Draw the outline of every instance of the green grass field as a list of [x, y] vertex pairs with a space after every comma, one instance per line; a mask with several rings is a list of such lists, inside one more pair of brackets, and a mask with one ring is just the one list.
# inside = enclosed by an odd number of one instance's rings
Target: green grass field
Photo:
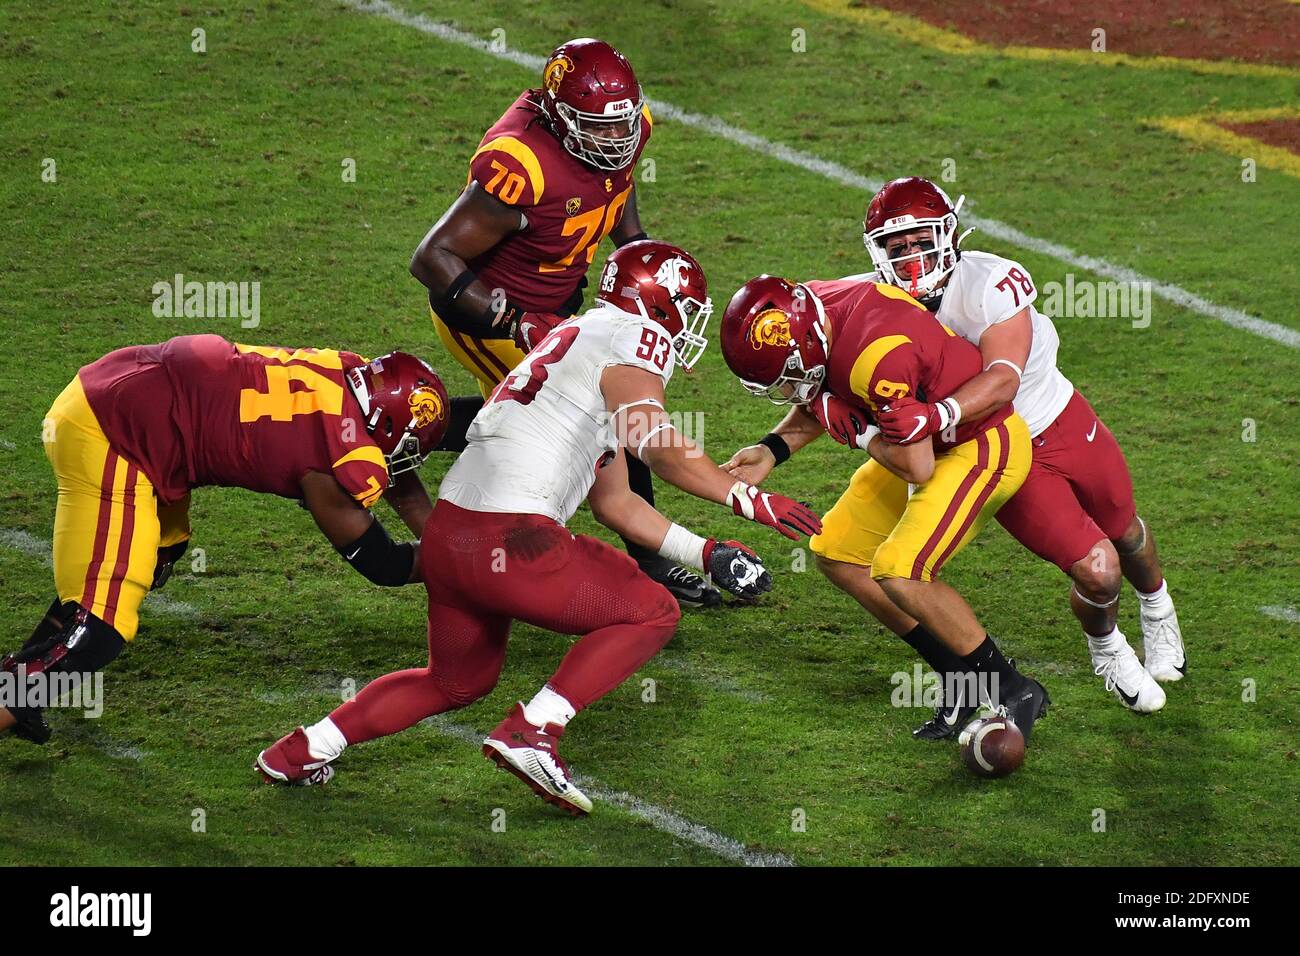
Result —
[[[264, 788], [249, 767], [258, 750], [296, 724], [320, 719], [344, 687], [424, 660], [424, 591], [374, 589], [345, 567], [294, 503], [221, 488], [197, 491], [192, 514], [206, 569], [183, 569], [146, 608], [139, 640], [107, 673], [103, 719], [53, 713], [56, 736], [46, 749], [0, 740], [0, 864], [719, 864], [735, 858], [651, 822], [637, 807], [658, 807], [758, 852], [811, 864], [1279, 865], [1300, 860], [1298, 624], [1259, 610], [1300, 604], [1300, 352], [1155, 298], [1149, 329], [1118, 319], [1058, 319], [1062, 366], [1123, 442], [1143, 513], [1159, 542], [1189, 648], [1190, 670], [1161, 713], [1144, 719], [1125, 711], [1094, 676], [1060, 576], [993, 526], [945, 571], [1009, 654], [1048, 685], [1055, 703], [1018, 775], [982, 783], [963, 770], [955, 746], [914, 743], [909, 732], [923, 712], [890, 707], [891, 674], [912, 668], [911, 652], [820, 577], [803, 551], [710, 505], [661, 488], [660, 509], [701, 533], [746, 537], [775, 569], [776, 589], [760, 607], [685, 614], [677, 637], [644, 671], [580, 716], [566, 738], [566, 759], [618, 798], [582, 821], [564, 818], [486, 762], [469, 742], [550, 675], [569, 639], [517, 625], [499, 688], [442, 726], [424, 726], [347, 752], [329, 788]], [[51, 599], [52, 579], [41, 549], [52, 531], [55, 487], [39, 441], [44, 410], [80, 366], [119, 346], [205, 330], [255, 344], [345, 346], [370, 355], [399, 347], [429, 356], [456, 394], [471, 381], [440, 349], [407, 259], [421, 236], [457, 193], [478, 137], [535, 75], [514, 64], [332, 2], [187, 6], [147, 2], [7, 4], [0, 8], [0, 210], [0, 331], [8, 364], [0, 378], [0, 650], [19, 644]], [[1296, 103], [1300, 80], [944, 56], [790, 2], [578, 4], [402, 0], [404, 8], [541, 56], [566, 37], [598, 33], [629, 55], [648, 94], [878, 178], [939, 174], [949, 158], [974, 211], [1296, 330], [1298, 181], [1270, 170], [1243, 184], [1240, 158], [1198, 149], [1140, 124], [1145, 117]], [[810, 279], [867, 270], [859, 226], [867, 194], [662, 117], [648, 148], [656, 179], [638, 183], [642, 222], [700, 257], [720, 308], [741, 281], [764, 270]], [[715, 348], [668, 392], [676, 409], [704, 412], [706, 449], [719, 460], [765, 433], [780, 412], [741, 391]], [[150, 287], [180, 272], [190, 279], [261, 282], [261, 321], [155, 318]], [[825, 440], [774, 473], [773, 487], [829, 509], [860, 459]], [[968, 244], [1022, 260], [1042, 285], [1064, 279], [1068, 264], [974, 234]], [[1135, 603], [1127, 587], [1120, 625], [1139, 642]], [[433, 489], [451, 460], [433, 457], [423, 471]], [[192, 29], [206, 30], [206, 53], [191, 52]], [[806, 30], [807, 52], [791, 52], [793, 29]], [[655, 702], [643, 702], [642, 679], [658, 682]], [[595, 531], [585, 510], [572, 527]]]

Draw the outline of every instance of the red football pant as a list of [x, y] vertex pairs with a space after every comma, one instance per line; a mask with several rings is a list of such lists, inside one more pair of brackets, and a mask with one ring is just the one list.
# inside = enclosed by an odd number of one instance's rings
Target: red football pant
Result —
[[681, 612], [668, 590], [645, 575], [628, 555], [595, 538], [574, 535], [548, 517], [475, 512], [438, 500], [421, 540], [421, 565], [429, 598], [428, 625], [429, 666], [390, 673], [370, 683], [352, 700], [337, 708], [330, 716], [350, 744], [398, 732], [431, 715], [463, 707], [490, 693], [499, 678], [513, 618], [559, 633], [584, 635], [569, 651], [548, 684], [579, 711], [612, 690], [647, 662], [673, 637]]
[[1122, 451], [1112, 432], [1100, 420], [1086, 399], [1077, 390], [1063, 411], [1049, 427], [1033, 439], [1033, 463], [1028, 477], [1014, 497], [997, 514], [997, 519], [1024, 547], [1068, 573], [1073, 565], [1088, 555], [1100, 540], [1121, 538], [1136, 514], [1131, 477]]

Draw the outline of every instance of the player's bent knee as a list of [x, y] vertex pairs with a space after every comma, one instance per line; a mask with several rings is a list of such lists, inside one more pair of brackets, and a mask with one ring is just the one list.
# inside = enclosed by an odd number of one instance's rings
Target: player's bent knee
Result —
[[1074, 564], [1070, 574], [1076, 589], [1081, 596], [1094, 603], [1105, 604], [1113, 600], [1119, 593], [1122, 575], [1117, 552], [1109, 540], [1103, 540], [1093, 547], [1089, 555]]
[[914, 575], [913, 570], [916, 562], [914, 553], [895, 542], [887, 540], [876, 550], [871, 567], [871, 577], [889, 592], [886, 582], [898, 579], [919, 579], [919, 575]]

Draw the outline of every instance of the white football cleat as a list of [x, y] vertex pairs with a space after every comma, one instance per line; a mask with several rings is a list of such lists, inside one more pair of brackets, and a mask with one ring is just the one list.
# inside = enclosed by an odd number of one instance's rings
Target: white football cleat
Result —
[[542, 799], [576, 816], [589, 814], [593, 807], [591, 800], [575, 785], [567, 765], [558, 753], [558, 742], [565, 729], [557, 724], [547, 724], [541, 727], [531, 724], [524, 715], [524, 708], [521, 701], [483, 742], [482, 752], [501, 768], [508, 771], [527, 784]]
[[1104, 679], [1106, 689], [1113, 692], [1129, 709], [1139, 713], [1152, 713], [1161, 709], [1166, 703], [1165, 692], [1149, 673], [1144, 669], [1132, 647], [1126, 641], [1121, 639], [1119, 649], [1113, 652], [1090, 651], [1095, 673]]
[[1144, 639], [1145, 670], [1159, 682], [1174, 682], [1182, 679], [1186, 672], [1186, 656], [1176, 612], [1170, 603], [1168, 612], [1162, 616], [1150, 613], [1144, 605], [1140, 608], [1140, 621]]

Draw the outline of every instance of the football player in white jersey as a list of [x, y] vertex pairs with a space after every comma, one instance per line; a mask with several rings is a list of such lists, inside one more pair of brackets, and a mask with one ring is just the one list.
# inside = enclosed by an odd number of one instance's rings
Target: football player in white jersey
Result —
[[[1052, 321], [1033, 306], [1038, 293], [1028, 270], [1017, 262], [984, 252], [959, 250], [958, 217], [964, 196], [954, 205], [936, 184], [916, 177], [892, 180], [870, 201], [864, 224], [864, 240], [879, 278], [911, 293], [949, 329], [981, 348], [985, 369], [950, 395], [903, 400], [882, 413], [879, 428], [895, 441], [910, 442], [965, 421], [978, 420], [1010, 401], [1029, 427], [1035, 456], [1030, 476], [996, 518], [1023, 546], [1056, 565], [1072, 579], [1070, 603], [1085, 632], [1096, 673], [1127, 707], [1142, 714], [1160, 710], [1166, 699], [1159, 682], [1179, 681], [1186, 671], [1186, 657], [1174, 604], [1168, 593], [1151, 531], [1137, 514], [1128, 466], [1115, 437], [1055, 364], [1059, 340]], [[1116, 624], [1121, 578], [1126, 578], [1136, 591], [1145, 651], [1145, 668]], [[931, 643], [919, 634], [917, 650], [926, 656]]]
[[822, 522], [805, 505], [734, 480], [677, 429], [664, 407], [664, 389], [677, 365], [690, 369], [706, 346], [703, 330], [711, 312], [703, 271], [691, 256], [667, 243], [645, 239], [617, 248], [602, 270], [597, 307], [556, 326], [496, 388], [468, 431], [468, 446], [448, 472], [421, 540], [421, 567], [429, 597], [429, 666], [381, 676], [315, 726], [297, 729], [260, 754], [256, 765], [271, 783], [325, 783], [334, 773], [330, 764], [346, 746], [402, 730], [431, 715], [466, 706], [490, 692], [499, 675], [513, 618], [561, 633], [582, 635], [532, 701], [518, 704], [484, 741], [483, 754], [525, 781], [540, 797], [576, 815], [591, 811], [591, 801], [578, 789], [556, 748], [566, 725], [578, 712], [616, 687], [658, 652], [675, 632], [680, 612], [671, 592], [645, 574], [631, 557], [598, 539], [570, 534], [565, 525], [585, 498], [597, 520], [629, 540], [655, 549], [667, 559], [703, 571], [714, 584], [746, 599], [771, 589], [771, 578], [756, 555], [739, 542], [705, 539], [671, 522], [629, 488], [623, 448], [667, 482], [795, 539], [820, 532]]

